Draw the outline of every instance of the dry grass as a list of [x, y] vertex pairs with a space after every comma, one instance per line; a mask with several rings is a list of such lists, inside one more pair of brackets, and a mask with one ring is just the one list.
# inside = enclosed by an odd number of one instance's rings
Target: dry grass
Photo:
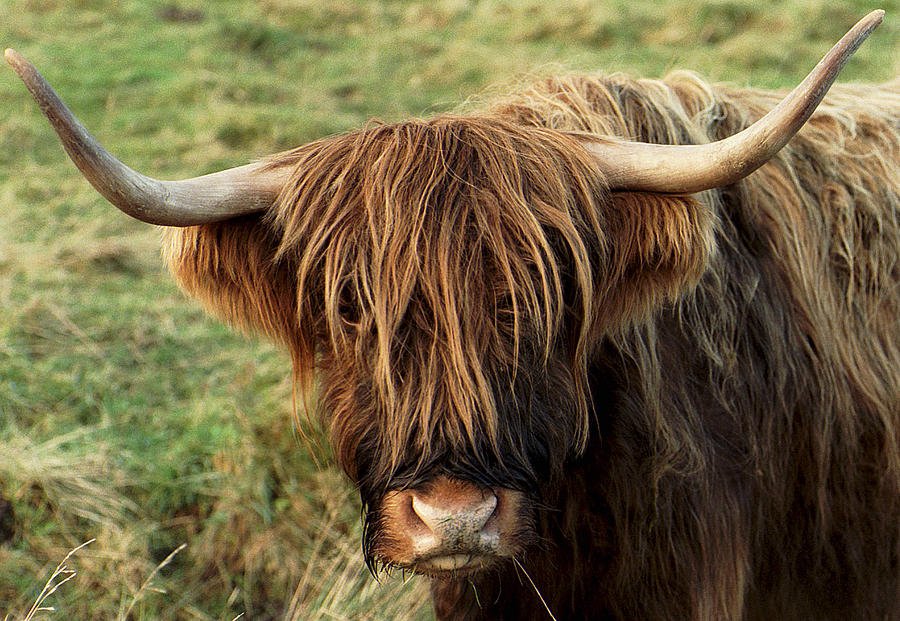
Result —
[[[324, 539], [319, 541], [301, 580], [294, 592], [282, 617], [283, 621], [374, 621], [380, 619], [403, 619], [421, 615], [430, 605], [427, 589], [410, 589], [408, 581], [389, 580], [387, 584], [373, 581], [355, 549], [344, 537], [330, 553], [324, 553], [323, 548], [328, 547]], [[71, 565], [76, 554], [96, 541], [92, 539], [69, 551], [52, 572], [31, 607], [21, 616], [14, 613], [5, 615], [4, 621], [29, 621], [42, 618], [52, 618], [57, 609], [52, 606], [52, 595], [79, 574]], [[146, 598], [167, 595], [167, 590], [155, 586], [154, 579], [188, 545], [182, 544], [153, 569], [127, 604], [124, 598], [114, 619], [121, 621], [131, 619], [136, 606]], [[229, 598], [229, 605], [234, 603], [239, 593], [235, 589]], [[239, 613], [233, 620], [244, 618], [246, 613]]]
[[[72, 556], [84, 547], [91, 544], [95, 540], [89, 540], [67, 553], [63, 560], [58, 564], [48, 580], [39, 594], [35, 602], [24, 616], [22, 621], [29, 621], [36, 618], [42, 613], [51, 612], [56, 612], [54, 607], [47, 605], [49, 599], [58, 589], [77, 575], [76, 571], [69, 568], [67, 563]], [[4, 621], [16, 621], [16, 617], [11, 617], [7, 615]]]
[[[32, 603], [24, 597], [5, 614], [8, 621], [66, 617], [65, 607], [59, 609], [52, 601], [68, 590], [105, 588], [119, 603], [96, 612], [92, 618], [117, 619], [153, 618], [161, 610], [199, 619], [276, 618], [288, 621], [328, 619], [392, 619], [419, 618], [430, 609], [424, 585], [388, 578], [381, 582], [373, 581], [358, 551], [359, 527], [348, 529], [347, 508], [354, 504], [334, 472], [318, 472], [312, 497], [302, 500], [292, 499], [294, 513], [312, 516], [312, 525], [299, 519], [262, 523], [247, 520], [252, 513], [240, 508], [245, 502], [239, 493], [223, 495], [215, 509], [228, 519], [207, 528], [193, 539], [191, 545], [181, 544], [154, 566], [144, 545], [153, 528], [134, 519], [139, 510], [114, 486], [100, 482], [116, 476], [102, 450], [80, 459], [62, 459], [53, 450], [56, 443], [77, 442], [96, 434], [96, 430], [87, 430], [36, 446], [22, 437], [0, 452], [0, 477], [10, 481], [9, 472], [29, 482], [24, 488], [35, 490], [56, 508], [58, 523], [66, 528], [67, 540], [85, 520], [99, 536], [70, 550], [52, 571]], [[205, 584], [195, 575], [186, 582], [173, 580], [164, 571], [178, 561], [177, 555], [189, 555], [191, 563], [206, 567], [205, 572], [220, 572], [222, 581], [231, 583], [230, 592], [217, 614], [210, 614], [184, 601], [188, 595], [203, 600]], [[48, 569], [32, 568], [36, 585]], [[2, 549], [0, 562], [15, 562]], [[60, 553], [53, 547], [43, 553], [49, 558]], [[280, 605], [263, 601], [264, 596], [282, 601]], [[29, 532], [24, 537], [31, 542], [40, 540]]]

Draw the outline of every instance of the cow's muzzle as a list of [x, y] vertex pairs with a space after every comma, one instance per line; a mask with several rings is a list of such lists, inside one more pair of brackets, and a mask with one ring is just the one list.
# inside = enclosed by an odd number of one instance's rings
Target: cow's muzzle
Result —
[[374, 553], [386, 564], [432, 575], [461, 574], [479, 571], [499, 560], [511, 557], [521, 550], [525, 528], [523, 514], [524, 496], [521, 492], [505, 489], [490, 490], [468, 482], [442, 475], [417, 488], [388, 492], [381, 504], [379, 525], [382, 530]]

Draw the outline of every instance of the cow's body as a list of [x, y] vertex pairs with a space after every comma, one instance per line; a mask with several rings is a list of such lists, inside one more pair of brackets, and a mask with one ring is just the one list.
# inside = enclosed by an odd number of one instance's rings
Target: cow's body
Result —
[[[890, 86], [837, 88], [799, 135], [769, 164], [739, 183], [684, 199], [622, 192], [600, 198], [609, 224], [627, 232], [610, 236], [609, 246], [652, 245], [623, 271], [626, 284], [613, 286], [598, 304], [612, 307], [598, 314], [600, 340], [592, 342], [587, 374], [593, 406], [589, 439], [581, 457], [568, 457], [561, 478], [541, 488], [536, 520], [537, 541], [519, 556], [520, 563], [457, 580], [438, 578], [433, 582], [439, 619], [546, 618], [535, 585], [557, 618], [682, 619], [880, 619], [900, 616], [900, 510], [900, 159], [900, 90]], [[505, 121], [668, 143], [716, 140], [753, 122], [779, 99], [774, 94], [711, 86], [687, 73], [662, 81], [634, 81], [622, 77], [550, 79], [488, 113]], [[173, 257], [174, 270], [191, 292], [199, 295], [197, 264], [179, 263], [179, 256], [195, 261], [203, 227], [173, 234], [191, 252]], [[241, 222], [231, 263], [218, 223], [209, 242], [228, 265], [248, 266], [243, 248], [265, 248]], [[634, 241], [629, 219], [638, 217], [654, 239]], [[214, 308], [223, 309], [221, 283], [205, 295]], [[337, 442], [360, 435], [339, 428]], [[206, 288], [215, 275], [210, 271], [201, 278]], [[287, 284], [267, 288], [287, 292]]]
[[[158, 182], [124, 168], [78, 128], [31, 65], [10, 51], [6, 55], [44, 108], [74, 160], [100, 191], [125, 212], [149, 222], [180, 226], [168, 235], [168, 264], [183, 287], [229, 321], [264, 333], [287, 346], [299, 387], [318, 381], [320, 408], [341, 465], [360, 490], [367, 513], [364, 547], [369, 561], [431, 575], [439, 619], [570, 619], [713, 620], [736, 619], [900, 619], [900, 87], [839, 87], [784, 149], [848, 56], [882, 18], [876, 11], [856, 25], [776, 113], [756, 122], [779, 101], [772, 93], [714, 86], [684, 72], [659, 81], [587, 77], [552, 78], [483, 112], [365, 128], [318, 141], [253, 165], [186, 182]], [[654, 145], [708, 144], [709, 148], [662, 148]]]
[[[737, 184], [697, 196], [714, 212], [715, 250], [697, 288], [653, 312], [646, 323], [609, 336], [592, 362], [590, 378], [597, 423], [584, 456], [568, 466], [565, 486], [540, 523], [540, 536], [554, 543], [525, 554], [521, 561], [557, 618], [682, 619], [900, 619], [900, 510], [900, 138], [900, 88], [894, 84], [883, 87], [843, 87], [832, 93], [806, 127], [775, 160]], [[525, 96], [529, 106], [502, 111], [545, 124], [553, 109], [552, 125], [666, 142], [730, 135], [768, 110], [777, 98], [771, 94], [711, 87], [684, 73], [663, 82], [637, 82], [625, 78], [549, 80]], [[525, 574], [511, 569], [468, 582], [434, 582], [440, 618], [547, 618]], [[600, 117], [583, 125], [553, 104], [535, 112], [533, 102], [545, 99], [598, 109]], [[650, 93], [682, 110], [653, 107]]]

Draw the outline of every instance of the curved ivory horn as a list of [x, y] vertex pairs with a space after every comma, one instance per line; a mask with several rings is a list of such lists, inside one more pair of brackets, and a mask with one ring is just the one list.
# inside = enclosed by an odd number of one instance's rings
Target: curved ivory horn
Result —
[[663, 145], [633, 142], [610, 138], [582, 138], [585, 145], [596, 158], [599, 166], [606, 176], [611, 189], [684, 194], [698, 192], [729, 184], [744, 178], [772, 158], [805, 123], [818, 105], [846, 62], [867, 37], [882, 21], [885, 12], [877, 9], [864, 17], [838, 42], [799, 85], [769, 113], [748, 128], [726, 139], [704, 145]]
[[170, 226], [186, 226], [214, 222], [265, 210], [273, 203], [290, 175], [290, 169], [268, 169], [262, 164], [255, 163], [195, 178], [177, 181], [163, 181], [144, 176], [121, 163], [88, 133], [33, 65], [13, 50], [7, 49], [4, 56], [25, 84], [53, 127], [70, 157], [90, 183], [109, 201], [128, 215], [148, 223]]

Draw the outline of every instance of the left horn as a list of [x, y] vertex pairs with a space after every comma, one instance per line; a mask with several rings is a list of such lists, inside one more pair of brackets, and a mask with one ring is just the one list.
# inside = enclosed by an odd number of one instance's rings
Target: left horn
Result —
[[145, 176], [124, 165], [100, 144], [81, 124], [32, 64], [13, 50], [7, 49], [4, 56], [25, 84], [58, 135], [69, 156], [89, 182], [111, 203], [130, 216], [151, 224], [180, 227], [215, 222], [265, 210], [274, 202], [290, 175], [290, 170], [269, 168], [259, 162], [199, 177], [176, 181], [162, 181]]
[[769, 113], [748, 128], [726, 139], [703, 145], [663, 145], [632, 142], [617, 139], [581, 137], [585, 146], [595, 156], [599, 166], [606, 176], [611, 189], [684, 194], [698, 192], [729, 184], [744, 178], [772, 158], [805, 123], [818, 105], [844, 65], [873, 30], [882, 22], [884, 10], [875, 10], [864, 17], [840, 40], [797, 87]]

